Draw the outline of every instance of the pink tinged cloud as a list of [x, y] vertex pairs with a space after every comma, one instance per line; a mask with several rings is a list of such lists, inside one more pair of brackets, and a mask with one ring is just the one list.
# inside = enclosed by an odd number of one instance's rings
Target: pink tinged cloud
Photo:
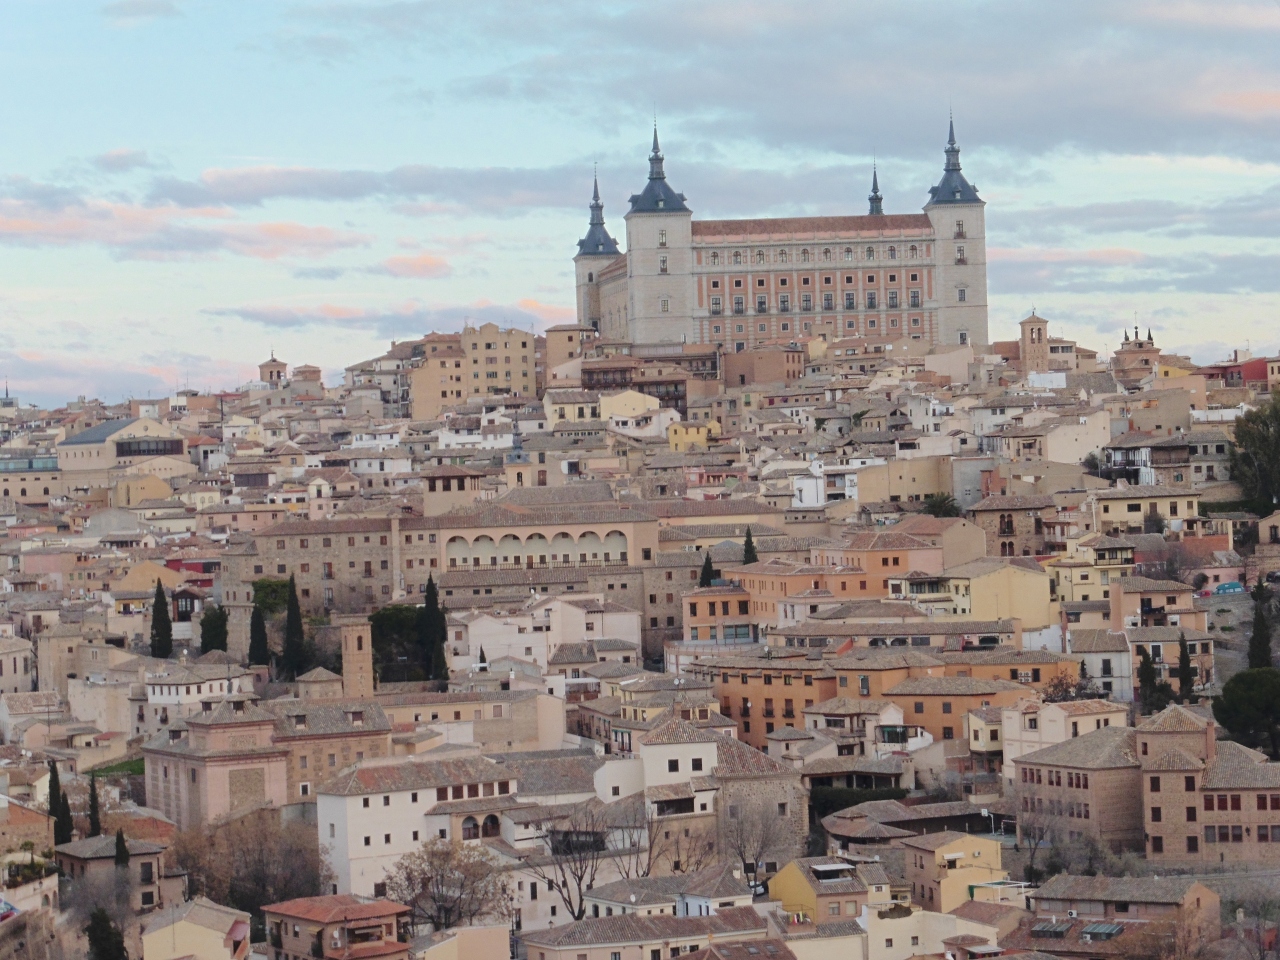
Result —
[[515, 306], [532, 314], [549, 324], [554, 325], [572, 322], [576, 321], [576, 310], [572, 307], [566, 307], [548, 304], [531, 299], [521, 299], [516, 302]]
[[1104, 266], [1130, 266], [1145, 262], [1149, 256], [1140, 251], [1126, 248], [1107, 248], [1076, 250], [1057, 248], [988, 248], [988, 260], [1017, 263], [1074, 264]]
[[12, 197], [0, 199], [0, 242], [29, 247], [91, 245], [107, 247], [117, 258], [165, 260], [210, 257], [223, 252], [270, 261], [287, 257], [318, 258], [343, 249], [367, 246], [373, 238], [356, 232], [289, 222], [256, 223], [240, 221], [224, 207], [183, 208], [172, 205], [149, 206], [92, 199], [55, 205]]
[[425, 279], [438, 279], [450, 276], [454, 270], [446, 259], [435, 255], [424, 253], [412, 256], [393, 256], [382, 262], [376, 271], [396, 278]]

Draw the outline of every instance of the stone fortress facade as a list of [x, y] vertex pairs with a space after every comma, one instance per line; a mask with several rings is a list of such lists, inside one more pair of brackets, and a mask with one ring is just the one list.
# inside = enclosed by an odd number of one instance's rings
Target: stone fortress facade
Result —
[[604, 339], [644, 343], [677, 342], [721, 344], [726, 351], [743, 351], [763, 342], [824, 334], [829, 341], [851, 337], [896, 339], [908, 337], [940, 345], [988, 343], [984, 202], [962, 172], [952, 123], [946, 149], [943, 175], [920, 214], [884, 214], [875, 172], [867, 215], [796, 217], [734, 220], [695, 220], [686, 198], [669, 185], [655, 127], [648, 182], [640, 193], [631, 196], [626, 221], [626, 253], [607, 231], [597, 183], [590, 206], [590, 225], [575, 258], [578, 323], [596, 328]]

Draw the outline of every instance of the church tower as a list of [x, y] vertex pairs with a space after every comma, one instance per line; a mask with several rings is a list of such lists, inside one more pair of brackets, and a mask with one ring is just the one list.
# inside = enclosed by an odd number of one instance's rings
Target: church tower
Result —
[[1020, 358], [1021, 370], [1023, 374], [1046, 372], [1050, 370], [1047, 325], [1045, 320], [1033, 312], [1020, 323]]
[[584, 238], [578, 242], [578, 254], [574, 257], [577, 298], [577, 318], [579, 326], [592, 328], [599, 332], [601, 327], [601, 309], [598, 279], [599, 271], [619, 256], [620, 252], [616, 242], [606, 230], [597, 179], [593, 177], [593, 196], [589, 206], [590, 214], [588, 230]]
[[371, 636], [368, 622], [341, 626], [342, 680], [343, 697], [350, 699], [370, 699], [374, 693], [373, 666]]
[[968, 182], [961, 171], [960, 154], [951, 122], [942, 179], [930, 191], [930, 199], [923, 209], [932, 223], [935, 239], [935, 295], [938, 308], [938, 343], [943, 344], [968, 343], [981, 346], [989, 343], [985, 245], [985, 202], [980, 199], [976, 187]]
[[626, 215], [628, 271], [627, 339], [634, 343], [679, 342], [694, 331], [693, 313], [695, 300], [694, 290], [691, 212], [682, 193], [675, 192], [665, 178], [664, 161], [655, 124], [648, 181], [643, 191], [630, 197], [630, 209]]

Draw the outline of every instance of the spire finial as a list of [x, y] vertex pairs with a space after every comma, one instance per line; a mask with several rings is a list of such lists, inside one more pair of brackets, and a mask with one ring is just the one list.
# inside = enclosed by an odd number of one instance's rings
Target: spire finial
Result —
[[882, 202], [882, 197], [879, 190], [878, 181], [878, 173], [875, 161], [873, 160], [873, 176], [872, 191], [868, 198], [869, 202], [869, 215], [877, 216], [883, 215]]
[[961, 168], [959, 158], [960, 150], [956, 143], [954, 128], [954, 120], [952, 116], [949, 120], [949, 132], [947, 146], [944, 151], [946, 159], [944, 165], [944, 170], [951, 171], [959, 171]]
[[665, 179], [665, 175], [663, 167], [663, 155], [660, 149], [657, 126], [655, 116], [652, 150], [650, 157], [650, 171], [649, 180]]

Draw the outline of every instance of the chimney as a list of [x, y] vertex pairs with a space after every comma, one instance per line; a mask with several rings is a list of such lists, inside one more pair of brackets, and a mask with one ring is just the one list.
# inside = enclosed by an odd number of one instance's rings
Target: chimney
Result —
[[1216, 756], [1216, 724], [1211, 718], [1207, 723], [1205, 730], [1205, 758], [1206, 762], [1214, 760]]

